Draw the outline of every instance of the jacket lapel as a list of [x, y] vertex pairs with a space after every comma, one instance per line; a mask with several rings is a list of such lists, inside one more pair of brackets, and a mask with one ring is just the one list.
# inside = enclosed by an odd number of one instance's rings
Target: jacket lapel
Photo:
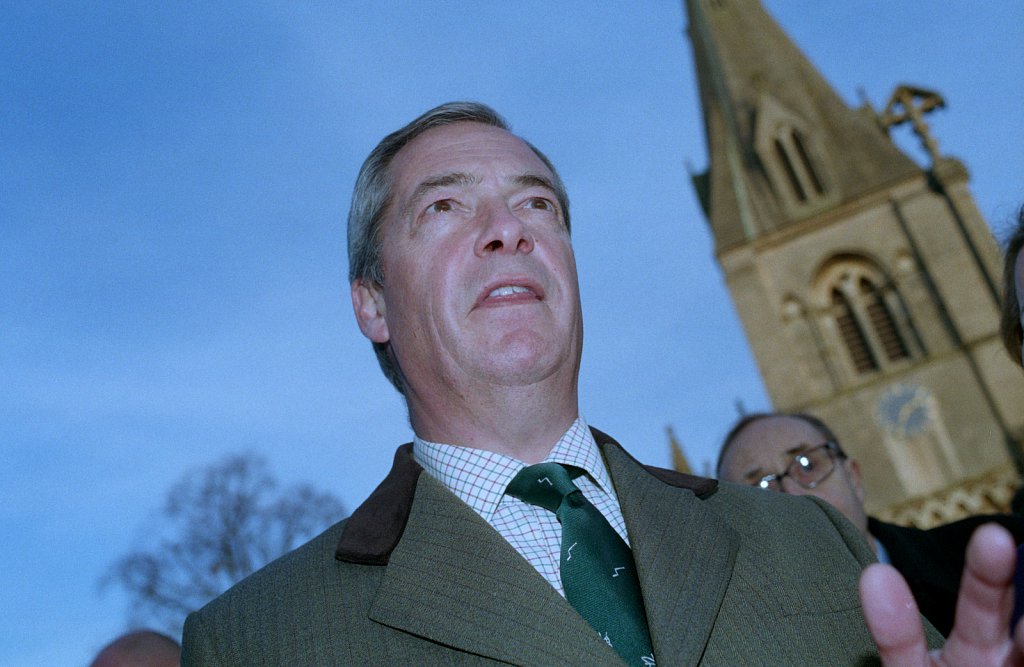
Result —
[[[679, 487], [658, 479], [631, 458], [613, 441], [599, 439], [626, 523], [640, 580], [656, 657], [661, 656], [670, 664], [697, 665], [708, 641], [732, 575], [739, 539], [733, 531], [707, 509], [704, 502], [688, 486], [695, 478], [677, 474]], [[706, 485], [694, 486], [698, 493], [715, 487]]]
[[616, 653], [599, 640], [595, 632], [535, 570], [495, 530], [431, 476], [420, 475], [405, 531], [390, 557], [386, 572], [369, 614], [373, 620], [447, 646], [494, 659], [519, 664], [621, 664]]

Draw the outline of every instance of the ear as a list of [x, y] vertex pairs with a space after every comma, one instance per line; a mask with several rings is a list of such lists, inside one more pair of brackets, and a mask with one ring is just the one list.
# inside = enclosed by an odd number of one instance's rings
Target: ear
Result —
[[358, 278], [351, 284], [351, 293], [354, 312], [361, 331], [369, 339], [375, 343], [387, 343], [389, 339], [389, 334], [386, 318], [386, 306], [380, 286], [372, 282]]
[[865, 496], [862, 484], [861, 474], [858, 462], [856, 460], [848, 458], [844, 462], [852, 485], [856, 496], [863, 506]]

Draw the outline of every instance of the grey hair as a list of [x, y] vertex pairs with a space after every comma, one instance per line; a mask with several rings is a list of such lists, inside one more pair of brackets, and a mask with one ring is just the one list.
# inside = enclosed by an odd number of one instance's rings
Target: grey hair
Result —
[[[498, 113], [488, 106], [480, 103], [463, 101], [445, 103], [426, 112], [411, 122], [383, 138], [366, 158], [357, 177], [348, 218], [347, 238], [348, 242], [349, 282], [353, 283], [358, 280], [382, 287], [385, 279], [381, 258], [382, 223], [392, 197], [391, 163], [400, 150], [424, 132], [434, 128], [460, 122], [476, 122], [511, 132], [509, 125]], [[373, 342], [373, 346], [383, 373], [399, 392], [404, 394], [400, 369], [391, 354], [389, 344]], [[570, 229], [568, 196], [563, 183], [554, 166], [547, 157], [529, 142], [525, 142], [552, 173], [556, 198], [563, 212], [565, 228]]]

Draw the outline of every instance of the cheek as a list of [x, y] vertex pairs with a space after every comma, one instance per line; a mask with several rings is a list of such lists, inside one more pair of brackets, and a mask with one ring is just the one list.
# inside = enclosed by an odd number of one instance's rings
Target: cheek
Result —
[[553, 270], [557, 273], [560, 281], [571, 291], [578, 292], [578, 279], [575, 258], [572, 247], [567, 240], [560, 240], [555, 247], [554, 254]]
[[848, 494], [841, 492], [837, 492], [823, 498], [824, 499], [838, 509], [849, 518], [857, 513], [857, 509], [861, 505], [854, 496], [852, 492]]
[[416, 306], [424, 301], [422, 292], [426, 284], [424, 278], [415, 272], [409, 271], [410, 265], [406, 263], [396, 262], [385, 266], [384, 298], [386, 305], [386, 314], [389, 326], [392, 331], [392, 336], [405, 334], [406, 338], [417, 329], [415, 319], [421, 310]]

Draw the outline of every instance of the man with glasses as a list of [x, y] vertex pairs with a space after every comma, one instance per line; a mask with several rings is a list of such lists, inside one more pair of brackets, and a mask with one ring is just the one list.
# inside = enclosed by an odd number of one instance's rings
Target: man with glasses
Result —
[[1024, 542], [1024, 520], [1012, 515], [976, 516], [928, 530], [898, 526], [868, 516], [864, 507], [865, 495], [858, 463], [845, 454], [832, 430], [816, 417], [805, 414], [759, 413], [745, 416], [736, 423], [726, 437], [720, 452], [716, 473], [721, 480], [745, 484], [789, 494], [815, 496], [833, 505], [860, 531], [874, 551], [879, 561], [895, 566], [906, 579], [921, 611], [945, 637], [951, 630], [967, 543], [974, 530], [983, 523], [996, 522], [1009, 529], [1018, 543]]

